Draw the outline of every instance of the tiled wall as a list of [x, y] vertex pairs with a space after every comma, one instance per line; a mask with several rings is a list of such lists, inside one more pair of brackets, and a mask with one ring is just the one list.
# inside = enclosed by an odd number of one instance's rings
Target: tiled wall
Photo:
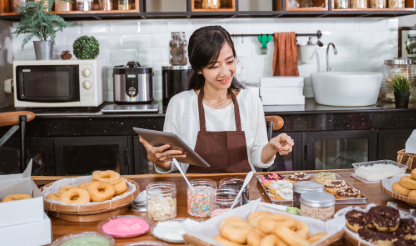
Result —
[[[106, 98], [111, 101], [113, 97], [112, 72], [112, 66], [125, 64], [130, 60], [138, 60], [142, 65], [153, 67], [155, 72], [154, 83], [156, 101], [161, 99], [161, 66], [168, 66], [168, 43], [170, 39], [170, 31], [185, 31], [188, 38], [196, 28], [208, 25], [221, 25], [232, 34], [266, 33], [281, 32], [314, 33], [320, 29], [323, 33], [322, 41], [326, 45], [330, 42], [334, 42], [338, 50], [338, 55], [334, 56], [332, 50], [330, 58], [335, 71], [376, 71], [380, 69], [384, 59], [397, 56], [397, 42], [398, 18], [247, 18], [239, 19], [192, 19], [156, 20], [90, 21], [74, 22], [74, 27], [66, 28], [63, 33], [57, 35], [54, 51], [54, 58], [58, 58], [61, 51], [66, 50], [72, 50], [72, 45], [75, 39], [82, 35], [94, 35], [100, 43], [100, 54], [98, 59], [105, 59], [107, 63], [107, 77], [105, 83]], [[272, 76], [272, 59], [274, 47], [272, 41], [268, 45], [268, 51], [266, 55], [260, 55], [260, 45], [256, 37], [246, 38], [237, 37], [235, 43], [238, 56], [243, 57], [246, 67], [247, 81], [253, 83], [259, 83], [261, 76]], [[326, 47], [318, 49], [313, 63], [305, 64], [300, 64], [300, 75], [308, 78], [311, 72], [324, 71], [326, 67], [325, 58]], [[23, 37], [19, 36], [13, 39], [14, 60], [35, 59], [35, 56], [32, 43], [28, 43], [22, 52], [20, 47]], [[306, 43], [307, 37], [301, 37], [297, 39], [299, 43]], [[309, 79], [304, 86], [310, 86]]]
[[13, 53], [13, 47], [12, 40], [13, 38], [11, 32], [12, 27], [12, 23], [10, 22], [0, 20], [0, 108], [6, 106], [13, 104], [13, 98], [11, 94], [5, 94], [4, 89], [3, 91], [4, 85], [4, 80], [11, 78], [12, 69]]

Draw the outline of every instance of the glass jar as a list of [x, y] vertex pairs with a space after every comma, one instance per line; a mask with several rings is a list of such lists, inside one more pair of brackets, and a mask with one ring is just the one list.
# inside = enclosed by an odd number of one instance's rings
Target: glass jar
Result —
[[55, 11], [71, 11], [72, 9], [72, 3], [56, 0], [55, 1]]
[[347, 0], [334, 0], [335, 8], [336, 9], [348, 9], [349, 7], [349, 1]]
[[118, 0], [118, 10], [121, 11], [131, 10], [134, 9], [134, 4], [129, 0]]
[[309, 192], [324, 192], [325, 188], [323, 184], [311, 181], [298, 181], [300, 182], [295, 182], [293, 185], [293, 201], [292, 206], [295, 207], [300, 208], [300, 198], [302, 193]]
[[383, 8], [387, 8], [387, 1], [385, 0], [370, 0], [370, 8], [376, 8], [380, 9]]
[[[238, 193], [242, 187], [244, 183], [244, 179], [236, 178], [225, 178], [221, 180], [220, 181], [219, 189], [233, 189], [237, 190]], [[243, 205], [248, 203], [249, 201], [249, 185], [247, 185], [243, 191], [241, 197], [242, 195], [242, 203]]]
[[92, 0], [77, 0], [77, 10], [80, 11], [91, 11], [92, 5]]
[[388, 8], [398, 8], [400, 9], [405, 8], [405, 0], [389, 0], [388, 3]]
[[196, 179], [194, 180], [190, 180], [190, 184], [194, 187], [192, 191], [188, 185], [187, 192], [187, 211], [189, 215], [196, 217], [209, 217], [211, 210], [211, 197], [213, 193], [217, 187], [215, 180], [203, 179]]
[[177, 216], [177, 201], [176, 196], [177, 192], [175, 183], [170, 182], [153, 182], [146, 185], [147, 205], [147, 211], [148, 215], [151, 219], [159, 221], [163, 221], [173, 219]]
[[300, 203], [301, 203], [300, 210], [300, 215], [313, 218], [318, 219], [325, 221], [331, 219], [335, 212], [335, 197], [331, 194], [324, 192], [306, 192], [301, 194]]
[[183, 66], [187, 65], [188, 61], [187, 56], [187, 43], [186, 36], [184, 32], [172, 32], [171, 35], [171, 39], [169, 43], [170, 51], [169, 61], [171, 65], [176, 66]]
[[[211, 207], [212, 209], [210, 214], [211, 218], [217, 216], [226, 212], [230, 209], [234, 201], [238, 194], [239, 190], [233, 189], [223, 189], [221, 188], [216, 190], [212, 193], [211, 202]], [[242, 196], [240, 196], [235, 205], [234, 208], [242, 205]]]
[[219, 9], [221, 7], [221, 3], [220, 0], [203, 0], [202, 3], [202, 8], [205, 9]]
[[382, 68], [383, 74], [383, 79], [380, 92], [382, 100], [389, 102], [394, 102], [395, 100], [394, 96], [393, 83], [393, 79], [398, 75], [403, 76], [409, 79], [410, 83], [410, 101], [413, 101], [414, 97], [413, 94], [415, 83], [415, 66], [413, 64], [411, 59], [401, 58], [394, 58], [392, 59], [384, 60], [384, 64]]
[[113, 4], [112, 0], [99, 0], [99, 9], [102, 11], [109, 11], [113, 10]]
[[351, 0], [351, 3], [350, 4], [352, 9], [363, 9], [367, 8], [367, 0]]

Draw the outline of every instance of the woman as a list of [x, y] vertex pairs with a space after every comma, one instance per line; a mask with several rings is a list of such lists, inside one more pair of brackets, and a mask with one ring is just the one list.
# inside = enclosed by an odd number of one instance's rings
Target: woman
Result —
[[[234, 78], [236, 67], [236, 54], [232, 40], [228, 32], [220, 26], [208, 26], [196, 30], [190, 37], [188, 49], [189, 60], [194, 72], [189, 85], [189, 90], [175, 95], [170, 101], [167, 109], [164, 127], [164, 131], [174, 133], [198, 153], [212, 167], [206, 168], [181, 163], [182, 170], [191, 173], [206, 173], [219, 172], [223, 173], [255, 171], [255, 167], [266, 168], [272, 165], [277, 151], [281, 155], [286, 155], [292, 151], [293, 141], [289, 136], [283, 133], [267, 142], [266, 129], [263, 108], [258, 96], [248, 90]], [[169, 145], [154, 147], [140, 137], [140, 141], [146, 148], [149, 160], [155, 164], [157, 172], [171, 172], [177, 169], [171, 161], [173, 157], [179, 159], [185, 157], [180, 150], [169, 150]]]

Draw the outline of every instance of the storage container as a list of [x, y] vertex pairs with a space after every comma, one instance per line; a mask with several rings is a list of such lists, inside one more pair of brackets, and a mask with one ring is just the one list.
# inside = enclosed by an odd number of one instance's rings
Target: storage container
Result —
[[92, 5], [92, 0], [77, 0], [77, 10], [80, 11], [91, 11]]
[[[406, 172], [408, 166], [389, 160], [380, 160], [378, 161], [365, 162], [357, 163], [353, 163], [354, 171], [355, 176], [365, 182], [378, 182], [384, 178], [393, 176], [397, 174], [402, 174]], [[383, 165], [391, 165], [391, 167], [385, 166]]]
[[104, 11], [109, 11], [113, 10], [113, 4], [112, 0], [99, 0], [99, 10]]
[[385, 0], [370, 0], [370, 8], [375, 8], [379, 9], [383, 8], [387, 8], [387, 1]]
[[335, 8], [336, 9], [348, 9], [349, 7], [349, 1], [347, 0], [334, 0]]
[[300, 202], [301, 204], [300, 208], [301, 210], [300, 215], [313, 218], [318, 219], [325, 221], [331, 219], [335, 212], [335, 197], [331, 194], [324, 192], [306, 192], [301, 194]]
[[56, 0], [55, 1], [55, 11], [71, 11], [72, 9], [72, 3]]
[[295, 182], [293, 185], [293, 202], [292, 206], [295, 207], [300, 208], [300, 198], [302, 193], [309, 192], [323, 192], [325, 191], [325, 187], [323, 184], [311, 181], [298, 181], [300, 182]]
[[147, 211], [148, 215], [151, 219], [159, 221], [163, 221], [173, 219], [177, 216], [177, 201], [176, 197], [177, 193], [176, 186], [173, 182], [153, 182], [146, 185], [147, 205]]
[[[239, 192], [242, 187], [244, 183], [244, 179], [234, 178], [225, 178], [221, 180], [220, 181], [219, 189], [234, 189], [238, 191]], [[242, 203], [243, 205], [249, 202], [249, 191], [250, 187], [248, 184], [244, 189], [241, 196], [242, 196]]]
[[350, 4], [352, 9], [363, 9], [367, 8], [367, 0], [351, 0], [351, 4]]
[[[212, 193], [211, 202], [211, 211], [210, 216], [213, 217], [220, 215], [226, 212], [230, 209], [236, 198], [238, 194], [239, 190], [233, 189], [221, 189], [221, 188], [216, 190]], [[237, 207], [242, 205], [242, 197], [240, 194], [240, 196], [236, 203], [234, 207]]]
[[395, 101], [394, 94], [393, 85], [393, 81], [396, 76], [403, 76], [409, 79], [410, 83], [410, 101], [413, 101], [414, 96], [413, 93], [415, 82], [415, 66], [412, 62], [412, 59], [400, 58], [393, 58], [391, 59], [384, 60], [384, 64], [382, 68], [383, 72], [383, 79], [380, 93], [381, 97], [384, 101], [393, 102]]
[[211, 198], [213, 193], [217, 187], [215, 180], [205, 179], [196, 179], [190, 181], [191, 186], [192, 184], [193, 190], [188, 185], [187, 192], [187, 211], [189, 215], [197, 217], [209, 217], [211, 210]]
[[202, 8], [205, 9], [219, 9], [221, 6], [221, 1], [219, 0], [203, 0], [202, 3]]
[[405, 0], [389, 0], [388, 3], [388, 8], [392, 8], [394, 9], [398, 8], [400, 9], [405, 8]]
[[187, 54], [187, 43], [186, 36], [184, 32], [172, 32], [171, 35], [171, 39], [169, 42], [169, 47], [170, 51], [169, 56], [169, 61], [171, 65], [176, 66], [183, 66], [187, 65], [188, 61]]

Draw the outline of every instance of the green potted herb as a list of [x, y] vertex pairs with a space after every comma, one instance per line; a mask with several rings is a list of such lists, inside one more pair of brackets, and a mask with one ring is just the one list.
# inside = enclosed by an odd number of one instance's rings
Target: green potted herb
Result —
[[[34, 37], [38, 38], [41, 41], [33, 41], [37, 60], [48, 60], [52, 59], [53, 46], [55, 42], [56, 32], [61, 31], [67, 27], [72, 26], [72, 23], [68, 23], [61, 17], [51, 13], [52, 5], [53, 7], [54, 0], [42, 0], [38, 1], [27, 1], [18, 7], [18, 14], [21, 14], [20, 22], [13, 33], [17, 36], [20, 34], [24, 34], [25, 36], [21, 47], [23, 48]], [[73, 3], [69, 0], [59, 0], [61, 1]]]
[[410, 95], [410, 82], [408, 78], [404, 76], [400, 75], [396, 75], [393, 79], [392, 82], [395, 99], [396, 108], [408, 108], [409, 99]]
[[78, 38], [74, 41], [73, 48], [73, 52], [76, 57], [77, 58], [81, 60], [90, 59], [95, 59], [99, 54], [99, 43], [95, 37], [93, 36], [87, 36], [85, 35]]

